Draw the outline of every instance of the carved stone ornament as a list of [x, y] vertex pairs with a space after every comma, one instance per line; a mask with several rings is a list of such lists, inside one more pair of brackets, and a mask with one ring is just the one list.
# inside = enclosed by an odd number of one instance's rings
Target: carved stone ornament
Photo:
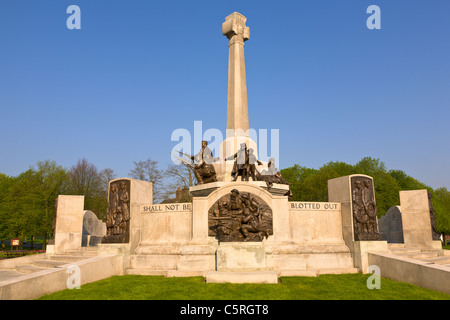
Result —
[[235, 188], [228, 194], [223, 196], [211, 206], [208, 212], [209, 236], [215, 236], [221, 242], [238, 242], [247, 241], [258, 242], [273, 234], [272, 210], [262, 199], [257, 196], [247, 192], [240, 192]]
[[130, 215], [130, 180], [116, 180], [118, 181], [111, 182], [108, 197], [108, 205], [106, 219], [107, 235], [102, 239], [102, 243], [129, 243]]
[[354, 227], [354, 237], [355, 241], [361, 241], [382, 240], [382, 235], [378, 232], [377, 215], [377, 209], [375, 201], [375, 197], [373, 183], [372, 179], [357, 176], [351, 178], [352, 194], [353, 219]]

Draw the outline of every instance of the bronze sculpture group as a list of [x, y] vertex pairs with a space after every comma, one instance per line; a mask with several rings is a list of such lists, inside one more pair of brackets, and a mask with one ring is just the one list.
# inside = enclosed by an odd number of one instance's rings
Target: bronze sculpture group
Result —
[[101, 242], [105, 243], [124, 243], [128, 242], [130, 221], [130, 205], [129, 182], [130, 181], [123, 180], [111, 183], [110, 188], [108, 206], [106, 220], [107, 233]]
[[251, 241], [261, 241], [273, 233], [272, 222], [272, 212], [269, 206], [260, 198], [252, 194], [239, 192], [237, 189], [233, 189], [230, 193], [220, 198], [210, 209], [208, 213], [209, 217], [209, 236], [216, 236], [220, 242]]
[[372, 181], [371, 179], [360, 177], [352, 177], [352, 193], [353, 215], [354, 233], [355, 241], [368, 240], [382, 240], [382, 236], [378, 231], [377, 214], [377, 210], [374, 197], [374, 193]]
[[[231, 173], [233, 180], [231, 181], [237, 181], [238, 177], [241, 177], [241, 181], [249, 181], [251, 176], [253, 181], [265, 181], [269, 189], [275, 184], [283, 184], [290, 185], [290, 183], [284, 179], [275, 166], [275, 162], [274, 158], [269, 159], [268, 165], [268, 169], [261, 172], [256, 168], [256, 164], [263, 165], [263, 163], [257, 159], [252, 148], [247, 148], [246, 143], [241, 143], [240, 148], [234, 155], [226, 158], [226, 160], [234, 160], [233, 168]], [[207, 146], [207, 141], [202, 141], [202, 149], [194, 156], [185, 153], [179, 152], [182, 155], [186, 156], [193, 162], [191, 163], [174, 155], [177, 158], [192, 169], [199, 185], [217, 181], [215, 169], [213, 163], [218, 159], [213, 157], [212, 151]], [[290, 189], [286, 195], [290, 197], [293, 195]]]

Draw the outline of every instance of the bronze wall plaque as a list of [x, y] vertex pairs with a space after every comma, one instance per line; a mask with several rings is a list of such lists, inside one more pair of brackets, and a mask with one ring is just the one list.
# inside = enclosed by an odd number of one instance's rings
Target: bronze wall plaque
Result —
[[102, 239], [102, 243], [129, 243], [130, 217], [130, 180], [127, 180], [117, 180], [110, 183], [108, 199], [108, 205], [106, 219], [107, 235]]
[[215, 236], [221, 242], [238, 242], [247, 241], [258, 242], [273, 234], [272, 211], [270, 207], [259, 197], [247, 192], [241, 192], [234, 188], [229, 194], [223, 196], [212, 205], [208, 212], [209, 236]]
[[377, 210], [374, 191], [373, 180], [369, 178], [361, 176], [351, 177], [353, 218], [354, 228], [354, 240], [359, 241], [382, 240], [382, 235], [378, 232], [377, 215]]

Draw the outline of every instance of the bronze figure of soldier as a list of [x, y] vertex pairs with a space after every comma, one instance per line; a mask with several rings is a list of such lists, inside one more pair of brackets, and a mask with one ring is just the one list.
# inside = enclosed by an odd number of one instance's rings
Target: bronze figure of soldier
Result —
[[212, 152], [207, 146], [207, 141], [202, 141], [202, 147], [200, 151], [196, 155], [192, 156], [188, 154], [178, 151], [182, 155], [188, 156], [195, 165], [188, 163], [186, 160], [176, 157], [180, 160], [186, 165], [192, 168], [198, 184], [208, 183], [217, 181], [215, 169], [212, 163], [216, 160], [213, 156]]
[[241, 198], [244, 204], [244, 208], [243, 212], [244, 216], [242, 218], [242, 223], [240, 229], [244, 237], [244, 241], [248, 241], [250, 238], [250, 233], [257, 233], [261, 240], [265, 235], [266, 239], [269, 235], [268, 231], [263, 229], [261, 215], [259, 206], [256, 202], [249, 198], [247, 194], [242, 194]]
[[249, 181], [249, 177], [252, 176], [253, 181], [256, 181], [257, 172], [255, 163], [262, 165], [260, 161], [256, 159], [256, 157], [253, 152], [253, 149], [247, 149], [246, 143], [241, 143], [240, 148], [235, 154], [227, 158], [229, 160], [236, 159], [233, 166], [232, 173], [233, 181], [237, 181], [237, 177], [241, 176], [242, 181]]

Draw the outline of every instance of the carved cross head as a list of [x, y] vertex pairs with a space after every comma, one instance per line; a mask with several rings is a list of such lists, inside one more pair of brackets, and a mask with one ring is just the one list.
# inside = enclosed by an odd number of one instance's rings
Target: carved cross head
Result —
[[227, 36], [227, 38], [231, 40], [234, 36], [238, 35], [240, 38], [241, 36], [244, 42], [250, 38], [250, 32], [249, 27], [246, 27], [245, 25], [247, 18], [238, 12], [235, 12], [225, 18], [227, 20], [222, 24], [222, 29], [223, 35]]

